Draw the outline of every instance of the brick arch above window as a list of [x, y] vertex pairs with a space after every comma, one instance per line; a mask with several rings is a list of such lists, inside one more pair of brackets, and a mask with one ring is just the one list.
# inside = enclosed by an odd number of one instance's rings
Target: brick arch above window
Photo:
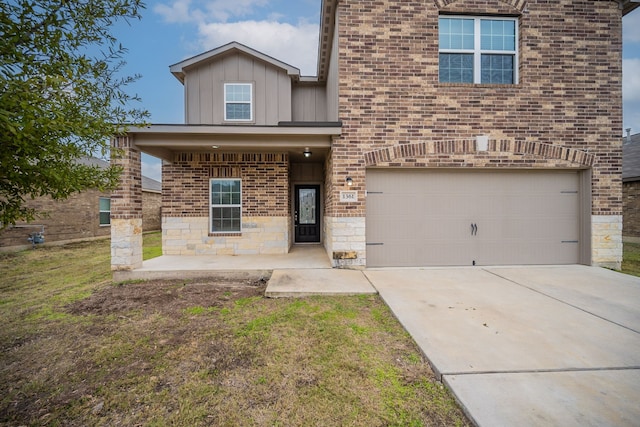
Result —
[[364, 153], [366, 167], [379, 166], [390, 166], [412, 165], [417, 167], [438, 166], [470, 166], [474, 165], [513, 166], [523, 167], [539, 165], [544, 166], [557, 166], [583, 168], [590, 167], [594, 164], [595, 156], [585, 151], [551, 144], [529, 141], [517, 141], [505, 139], [499, 140], [490, 140], [486, 151], [478, 151], [475, 138], [455, 140], [432, 141], [407, 144], [400, 144]]
[[[526, 6], [527, 0], [495, 0], [512, 7], [521, 13], [525, 10]], [[441, 10], [454, 3], [461, 1], [462, 0], [434, 0], [436, 7]]]

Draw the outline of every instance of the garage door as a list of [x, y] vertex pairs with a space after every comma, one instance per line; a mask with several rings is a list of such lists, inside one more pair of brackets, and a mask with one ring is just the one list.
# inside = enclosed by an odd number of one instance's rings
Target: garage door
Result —
[[367, 170], [366, 230], [367, 250], [367, 267], [397, 266], [488, 265], [539, 264], [573, 264], [579, 261], [579, 199], [579, 178], [576, 171], [533, 171], [529, 172], [495, 171], [441, 171], [383, 169]]

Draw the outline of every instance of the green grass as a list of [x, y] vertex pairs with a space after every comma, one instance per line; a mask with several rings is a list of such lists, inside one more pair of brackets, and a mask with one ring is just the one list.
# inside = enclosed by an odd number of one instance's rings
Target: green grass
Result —
[[640, 244], [630, 243], [624, 243], [624, 256], [621, 271], [627, 274], [635, 275], [636, 276], [640, 276]]
[[[114, 285], [111, 280], [109, 240], [0, 254], [0, 323], [0, 426], [27, 425], [270, 426], [307, 425], [340, 426], [445, 426], [470, 425], [448, 391], [437, 381], [414, 343], [378, 296], [316, 297], [297, 299], [264, 299], [262, 288], [239, 282], [133, 282]], [[145, 246], [158, 247], [160, 235], [145, 235]]]
[[143, 260], [151, 259], [162, 255], [162, 233], [159, 231], [156, 232], [146, 233], [143, 236]]

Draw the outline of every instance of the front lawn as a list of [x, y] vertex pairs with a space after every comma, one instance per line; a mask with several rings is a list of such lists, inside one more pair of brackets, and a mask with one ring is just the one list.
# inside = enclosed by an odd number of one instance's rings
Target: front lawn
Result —
[[263, 281], [163, 281], [116, 284], [111, 282], [108, 240], [0, 254], [0, 382], [0, 425], [103, 426], [119, 425], [172, 426], [291, 426], [312, 425], [335, 426], [453, 426], [470, 424], [449, 393], [435, 378], [416, 346], [378, 296], [305, 298], [301, 299], [265, 299]]
[[624, 273], [633, 275], [640, 276], [640, 244], [630, 243], [624, 243], [624, 253], [621, 271]]

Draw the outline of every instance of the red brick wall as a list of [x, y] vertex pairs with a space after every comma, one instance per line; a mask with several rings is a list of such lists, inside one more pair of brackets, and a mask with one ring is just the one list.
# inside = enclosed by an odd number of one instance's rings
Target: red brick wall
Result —
[[[45, 243], [82, 239], [89, 239], [97, 237], [109, 237], [111, 232], [110, 226], [99, 226], [99, 197], [110, 197], [110, 193], [102, 193], [96, 190], [89, 190], [78, 194], [73, 195], [67, 199], [55, 201], [49, 197], [44, 197], [28, 201], [28, 205], [47, 212], [47, 216], [35, 220], [30, 224], [45, 225]], [[161, 194], [157, 193], [143, 192], [143, 231], [161, 230], [160, 214]], [[15, 227], [0, 232], [0, 247], [8, 247], [21, 246], [30, 244], [27, 240], [29, 233], [41, 230], [30, 226], [29, 228]], [[27, 225], [25, 222], [17, 225]]]
[[162, 194], [148, 191], [142, 191], [142, 208], [143, 232], [161, 230], [161, 216]]
[[141, 154], [139, 150], [135, 148], [133, 137], [126, 136], [124, 137], [117, 137], [112, 140], [112, 145], [122, 151], [120, 152], [114, 151], [112, 155], [112, 164], [120, 166], [123, 168], [118, 187], [113, 191], [111, 199], [111, 219], [134, 219], [142, 217], [142, 199], [141, 176]]
[[[476, 135], [488, 134], [492, 141], [532, 142], [555, 145], [586, 151], [593, 156], [593, 215], [620, 215], [622, 210], [621, 172], [621, 12], [616, 2], [605, 0], [529, 0], [521, 12], [524, 2], [491, 0], [428, 1], [416, 0], [352, 0], [338, 5], [339, 69], [339, 119], [343, 121], [343, 135], [335, 139], [328, 178], [339, 192], [347, 174], [354, 178], [353, 190], [365, 191], [365, 153], [385, 147], [420, 142], [433, 143], [474, 139]], [[436, 4], [443, 6], [442, 11], [455, 12], [519, 14], [519, 83], [515, 85], [442, 84], [438, 82], [438, 18], [440, 11]], [[498, 167], [558, 167], [556, 161], [522, 162], [523, 154], [504, 152], [493, 154], [479, 162], [457, 153], [428, 153], [403, 164], [409, 166], [440, 164], [450, 167], [483, 167], [494, 158]], [[358, 203], [340, 204], [335, 193], [327, 202], [327, 214], [333, 216], [364, 216], [364, 198]]]
[[180, 153], [175, 155], [173, 164], [163, 166], [163, 217], [200, 217], [209, 215], [209, 179], [214, 178], [242, 178], [242, 206], [243, 216], [290, 216], [289, 191], [289, 163], [287, 154], [277, 153]]
[[[29, 200], [27, 204], [37, 209], [49, 213], [46, 217], [36, 219], [30, 224], [39, 225], [45, 225], [45, 243], [49, 243], [68, 240], [85, 239], [110, 236], [110, 226], [100, 226], [99, 211], [99, 197], [109, 197], [109, 193], [102, 193], [96, 190], [89, 190], [84, 192], [70, 196], [67, 200], [54, 200], [49, 197], [44, 197], [33, 200]], [[41, 228], [18, 228], [8, 228], [0, 233], [0, 247], [31, 245], [27, 240], [29, 233], [39, 231]], [[26, 225], [24, 222], [16, 225]]]

